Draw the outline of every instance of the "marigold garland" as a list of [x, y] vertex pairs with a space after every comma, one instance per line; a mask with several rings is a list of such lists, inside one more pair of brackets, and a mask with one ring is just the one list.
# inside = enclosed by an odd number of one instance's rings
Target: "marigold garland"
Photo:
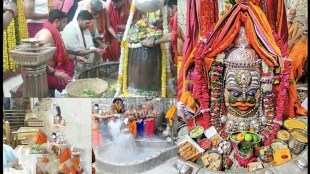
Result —
[[17, 8], [20, 13], [18, 13], [17, 20], [18, 18], [18, 23], [19, 39], [18, 44], [20, 40], [30, 37], [28, 35], [28, 30], [27, 25], [26, 18], [23, 12], [23, 6], [21, 2], [21, 1], [18, 0], [17, 3]]
[[16, 70], [16, 65], [11, 56], [9, 56], [8, 52], [13, 49], [16, 45], [15, 30], [15, 23], [13, 19], [11, 22], [4, 33], [3, 38], [4, 36], [3, 51], [3, 63], [4, 61], [3, 68], [3, 72], [5, 72], [9, 70], [12, 70], [14, 73]]
[[122, 81], [123, 79], [122, 91], [125, 97], [128, 97], [127, 87], [128, 77], [128, 53], [129, 49], [126, 41], [123, 41], [123, 42], [122, 46], [124, 50], [123, 63], [123, 74]]
[[160, 44], [161, 51], [162, 55], [162, 64], [161, 68], [162, 66], [161, 79], [161, 97], [165, 98], [166, 97], [167, 85], [167, 74], [166, 61], [167, 57], [166, 59], [165, 45], [164, 44]]

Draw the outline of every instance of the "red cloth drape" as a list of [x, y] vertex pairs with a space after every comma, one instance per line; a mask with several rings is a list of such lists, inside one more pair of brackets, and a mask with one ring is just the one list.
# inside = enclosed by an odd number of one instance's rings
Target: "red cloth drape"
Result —
[[169, 21], [169, 25], [172, 36], [171, 34], [172, 39], [171, 37], [171, 43], [173, 59], [175, 64], [177, 64], [178, 59], [177, 61], [178, 52], [177, 48], [178, 36], [178, 31], [177, 12], [176, 12], [174, 16], [170, 17]]
[[[130, 12], [131, 0], [125, 0], [125, 2], [120, 9], [115, 9], [111, 1], [110, 0], [110, 4], [108, 6], [108, 16], [110, 20], [110, 24], [116, 33], [116, 34], [119, 32], [124, 32], [124, 30], [117, 27], [119, 25], [126, 25], [129, 15]], [[105, 41], [109, 42], [110, 44], [110, 46], [103, 55], [104, 59], [115, 60], [119, 60], [120, 54], [120, 43], [107, 31], [105, 34]], [[136, 19], [138, 16], [138, 12], [136, 11], [134, 15], [134, 19]]]
[[206, 38], [210, 35], [210, 28], [213, 28], [214, 24], [218, 21], [218, 1], [216, 0], [199, 0], [199, 3], [195, 0], [187, 0], [186, 23], [186, 33], [185, 40], [183, 48], [183, 55], [182, 64], [179, 75], [178, 80], [177, 86], [178, 94], [178, 98], [180, 98], [182, 94], [183, 82], [184, 84], [183, 77], [184, 65], [187, 60], [190, 56], [196, 45], [197, 44], [199, 35]]
[[272, 29], [274, 29], [281, 37], [281, 38], [285, 44], [286, 43], [288, 42], [288, 28], [286, 12], [284, 1], [285, 0], [266, 0], [265, 4], [264, 4], [266, 8], [266, 16], [270, 25], [271, 25]]

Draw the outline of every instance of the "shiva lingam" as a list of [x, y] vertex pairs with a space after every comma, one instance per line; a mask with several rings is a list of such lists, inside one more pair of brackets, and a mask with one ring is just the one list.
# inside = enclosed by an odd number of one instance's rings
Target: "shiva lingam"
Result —
[[37, 97], [39, 98], [48, 97], [49, 92], [48, 87], [46, 71], [46, 62], [51, 59], [52, 59], [56, 50], [56, 47], [47, 47], [43, 46], [42, 41], [38, 40], [34, 38], [29, 38], [27, 39], [21, 40], [26, 43], [18, 46], [13, 50], [9, 51], [9, 54], [17, 64], [22, 66], [22, 69], [24, 74], [23, 97]]

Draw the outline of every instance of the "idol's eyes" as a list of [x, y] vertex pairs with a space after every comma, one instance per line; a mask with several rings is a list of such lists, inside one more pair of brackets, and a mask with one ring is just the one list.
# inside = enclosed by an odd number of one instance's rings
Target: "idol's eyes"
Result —
[[240, 91], [236, 90], [230, 90], [230, 92], [229, 90], [230, 94], [236, 97], [240, 95], [242, 93]]
[[248, 92], [247, 93], [248, 95], [253, 96], [255, 95], [256, 91], [257, 90], [253, 89]]

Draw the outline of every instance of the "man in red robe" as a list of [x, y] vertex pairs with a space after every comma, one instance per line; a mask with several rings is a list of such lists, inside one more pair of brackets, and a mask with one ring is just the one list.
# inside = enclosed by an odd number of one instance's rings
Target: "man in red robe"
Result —
[[[129, 16], [130, 10], [130, 8], [132, 0], [109, 0], [105, 3], [107, 3], [106, 8], [106, 19], [107, 31], [105, 34], [105, 41], [110, 43], [110, 45], [106, 53], [105, 52], [103, 56], [105, 60], [106, 59], [118, 61], [120, 56], [120, 42], [121, 38], [118, 38], [117, 34], [121, 35], [124, 33], [127, 21]], [[138, 19], [140, 16], [138, 11], [136, 11], [134, 15], [133, 20]]]
[[67, 15], [60, 10], [56, 9], [50, 11], [48, 19], [44, 22], [43, 27], [34, 37], [39, 40], [43, 40], [43, 42], [46, 46], [57, 47], [54, 55], [54, 59], [47, 62], [47, 73], [48, 83], [49, 89], [54, 89], [61, 90], [65, 88], [71, 78], [72, 79], [74, 72], [74, 65], [73, 60], [76, 60], [84, 64], [87, 60], [84, 57], [69, 55], [66, 49], [60, 34], [59, 32], [63, 30], [67, 23]]

